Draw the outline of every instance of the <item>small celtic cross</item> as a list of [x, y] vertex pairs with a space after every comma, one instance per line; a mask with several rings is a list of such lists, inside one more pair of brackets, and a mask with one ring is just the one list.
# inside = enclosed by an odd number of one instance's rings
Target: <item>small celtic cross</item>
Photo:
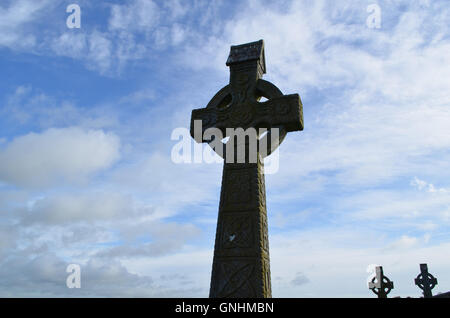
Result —
[[393, 282], [389, 280], [389, 278], [384, 275], [382, 266], [377, 266], [376, 269], [376, 275], [369, 284], [369, 289], [371, 289], [378, 297], [379, 298], [387, 298], [387, 296], [394, 287], [394, 286]]
[[415, 283], [419, 288], [423, 290], [423, 294], [425, 298], [431, 298], [432, 296], [432, 290], [437, 284], [437, 280], [433, 275], [428, 272], [427, 264], [420, 264], [420, 268], [421, 272], [415, 279]]

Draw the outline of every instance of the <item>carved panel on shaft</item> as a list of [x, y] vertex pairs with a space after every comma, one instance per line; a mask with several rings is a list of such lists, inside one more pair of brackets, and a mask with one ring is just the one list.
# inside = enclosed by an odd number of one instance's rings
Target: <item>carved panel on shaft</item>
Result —
[[223, 173], [221, 202], [219, 212], [210, 295], [212, 297], [271, 297], [270, 282], [270, 266], [268, 248], [268, 236], [263, 167], [261, 160], [254, 164], [225, 164]]

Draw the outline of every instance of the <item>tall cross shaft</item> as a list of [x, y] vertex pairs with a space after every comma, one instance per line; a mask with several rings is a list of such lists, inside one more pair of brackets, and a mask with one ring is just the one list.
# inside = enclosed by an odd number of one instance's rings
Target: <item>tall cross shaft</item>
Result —
[[[271, 296], [270, 264], [263, 159], [268, 155], [280, 144], [287, 132], [303, 129], [302, 103], [298, 94], [285, 95], [274, 85], [262, 79], [265, 70], [264, 42], [260, 41], [232, 47], [226, 64], [230, 67], [230, 83], [219, 91], [212, 99], [206, 108], [193, 110], [191, 120], [191, 135], [198, 142], [207, 142], [211, 145], [211, 140], [203, 134], [210, 128], [216, 128], [225, 136], [230, 136], [229, 142], [212, 148], [225, 159], [223, 173], [210, 288], [210, 298], [229, 297], [262, 298]], [[261, 140], [268, 140], [271, 132], [260, 140], [259, 134], [247, 138], [244, 143], [245, 153], [245, 161], [236, 163], [236, 156], [232, 156], [232, 161], [225, 154], [225, 149], [229, 152], [228, 143], [233, 143], [232, 150], [236, 151], [235, 136], [229, 132], [229, 128], [246, 130], [252, 128], [279, 129], [279, 138], [274, 142], [267, 142], [269, 150], [261, 151]], [[258, 144], [255, 162], [250, 160], [250, 149], [249, 145], [253, 140]], [[267, 98], [267, 102], [259, 102], [261, 97]], [[201, 129], [195, 126], [200, 121]]]

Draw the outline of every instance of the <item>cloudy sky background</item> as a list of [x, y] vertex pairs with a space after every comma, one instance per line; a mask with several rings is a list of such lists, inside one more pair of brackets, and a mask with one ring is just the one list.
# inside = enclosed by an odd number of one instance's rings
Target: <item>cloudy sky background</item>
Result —
[[[227, 84], [229, 74], [225, 64], [230, 45], [265, 39], [267, 78], [287, 94], [300, 93], [303, 102], [305, 131], [288, 134], [280, 149], [280, 170], [266, 177], [273, 297], [375, 297], [366, 286], [368, 264], [381, 264], [396, 286], [390, 296], [421, 296], [413, 281], [423, 261], [440, 282], [433, 292], [450, 291], [450, 65], [450, 10], [447, 1], [252, 1], [104, 1], [4, 0], [0, 1], [0, 233], [0, 296], [36, 297], [208, 297], [222, 168], [222, 164], [174, 164], [170, 153], [177, 140], [170, 140], [174, 128], [189, 127], [191, 109], [204, 107], [217, 90]], [[81, 289], [66, 288], [66, 268], [70, 263], [81, 264]], [[68, 29], [66, 7], [73, 2], [81, 6], [81, 29]], [[367, 27], [367, 7], [376, 2], [381, 9], [381, 29]]]

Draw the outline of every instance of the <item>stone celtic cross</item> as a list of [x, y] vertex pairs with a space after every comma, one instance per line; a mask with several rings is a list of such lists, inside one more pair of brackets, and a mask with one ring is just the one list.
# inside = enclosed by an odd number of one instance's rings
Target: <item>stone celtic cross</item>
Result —
[[389, 278], [384, 275], [382, 266], [377, 266], [376, 269], [376, 275], [369, 284], [369, 289], [371, 289], [378, 297], [379, 298], [387, 298], [387, 296], [394, 287], [393, 283]]
[[428, 272], [427, 264], [420, 264], [420, 268], [421, 272], [415, 279], [415, 283], [419, 288], [423, 290], [423, 294], [425, 298], [431, 298], [432, 296], [432, 290], [437, 284], [437, 280], [433, 275]]
[[[191, 135], [198, 142], [207, 142], [211, 146], [212, 138], [204, 137], [209, 128], [215, 128], [230, 138], [226, 144], [221, 142], [223, 149], [212, 148], [225, 159], [223, 173], [210, 289], [210, 298], [229, 297], [236, 298], [245, 297], [252, 298], [271, 297], [271, 288], [268, 231], [263, 160], [267, 156], [281, 143], [287, 132], [303, 130], [302, 104], [298, 94], [285, 95], [274, 85], [262, 79], [265, 69], [264, 41], [259, 41], [231, 47], [230, 53], [226, 64], [230, 69], [230, 82], [215, 95], [205, 108], [193, 110], [191, 120]], [[247, 136], [244, 145], [246, 155], [244, 162], [229, 160], [225, 153], [230, 150], [225, 147], [237, 137], [229, 133], [230, 128], [247, 130], [251, 128], [258, 129], [270, 129], [266, 135]], [[251, 161], [249, 143], [253, 142], [255, 138], [258, 145], [266, 145], [268, 150], [257, 146], [255, 163]], [[267, 142], [274, 128], [279, 130], [279, 138], [274, 142]], [[200, 133], [196, 133], [196, 125], [200, 120], [201, 126]], [[263, 96], [267, 101], [259, 102]], [[236, 150], [236, 143], [232, 149]]]

